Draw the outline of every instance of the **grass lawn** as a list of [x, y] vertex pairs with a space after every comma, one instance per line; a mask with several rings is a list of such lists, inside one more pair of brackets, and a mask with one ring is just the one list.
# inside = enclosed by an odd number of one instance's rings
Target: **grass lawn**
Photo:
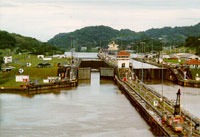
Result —
[[[31, 67], [33, 68], [26, 68], [24, 69], [24, 73], [21, 75], [29, 75], [31, 81], [39, 80], [37, 81], [42, 82], [42, 80], [47, 78], [49, 76], [57, 76], [57, 67], [47, 68], [35, 68]], [[9, 72], [3, 72], [0, 76], [0, 86], [11, 86], [9, 87], [15, 86], [19, 86], [23, 83], [17, 82], [15, 82], [15, 75], [20, 75], [18, 71], [18, 69], [15, 69]]]
[[36, 67], [39, 63], [48, 63], [52, 65], [53, 67], [54, 65], [55, 64], [59, 64], [57, 63], [65, 64], [69, 64], [69, 61], [71, 61], [67, 58], [60, 58], [62, 59], [56, 58], [51, 58], [53, 59], [49, 61], [45, 61], [41, 59], [38, 59], [36, 55], [32, 55], [25, 54], [21, 55], [14, 55], [13, 58], [13, 63], [10, 63], [9, 65], [17, 67], [21, 67], [26, 66], [26, 63], [31, 63], [32, 65], [32, 67]]
[[[29, 75], [30, 80], [34, 81], [37, 80], [41, 83], [43, 79], [47, 79], [48, 76], [57, 76], [57, 66], [54, 65], [59, 63], [64, 64], [69, 64], [70, 60], [66, 58], [60, 58], [62, 59], [54, 58], [49, 61], [43, 61], [42, 59], [38, 59], [36, 55], [28, 55], [24, 54], [26, 55], [14, 55], [13, 58], [13, 63], [10, 63], [6, 65], [8, 66], [12, 66], [16, 67], [16, 68], [9, 72], [4, 72], [0, 73], [0, 87], [3, 86], [7, 86], [11, 87], [15, 86], [19, 86], [23, 83], [19, 83], [15, 82], [15, 75], [20, 75], [18, 71], [20, 67], [24, 69], [24, 73], [21, 75]], [[37, 64], [41, 63], [45, 63], [47, 62], [52, 65], [51, 66], [50, 68], [36, 68]], [[27, 67], [25, 63], [29, 62], [33, 65], [31, 67]]]
[[182, 59], [180, 63], [178, 60], [177, 58], [177, 60], [173, 59], [163, 59], [163, 61], [175, 64], [180, 64], [178, 63], [183, 64], [184, 64], [185, 61], [183, 60]]

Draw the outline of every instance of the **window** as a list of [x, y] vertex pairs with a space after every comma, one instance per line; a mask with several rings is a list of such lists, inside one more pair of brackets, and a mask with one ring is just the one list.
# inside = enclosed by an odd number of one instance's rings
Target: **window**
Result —
[[125, 63], [122, 63], [122, 68], [125, 68]]

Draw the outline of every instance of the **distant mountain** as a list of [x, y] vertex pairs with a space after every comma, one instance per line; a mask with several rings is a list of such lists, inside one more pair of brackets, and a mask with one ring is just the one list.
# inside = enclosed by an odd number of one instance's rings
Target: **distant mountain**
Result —
[[168, 42], [172, 44], [178, 44], [186, 41], [185, 40], [185, 39], [190, 36], [199, 36], [200, 34], [200, 23], [197, 24], [193, 26], [177, 27], [172, 28], [170, 27], [166, 27], [158, 29], [150, 29], [144, 32], [141, 32], [150, 37], [152, 37], [157, 39], [161, 37], [162, 37]]
[[79, 48], [84, 46], [90, 48], [99, 46], [99, 47], [107, 45], [110, 41], [118, 39], [119, 40], [138, 39], [138, 34], [137, 34], [133, 31], [126, 29], [120, 30], [120, 31], [107, 26], [89, 26], [91, 27], [87, 27], [68, 33], [62, 33], [58, 34], [48, 41], [49, 43], [58, 47], [67, 49], [71, 49], [72, 42], [73, 40], [73, 43], [74, 47]]
[[27, 37], [17, 34], [13, 33], [9, 33], [5, 31], [1, 31], [0, 29], [0, 49], [11, 49], [13, 51], [18, 52], [16, 53], [22, 52], [28, 52], [34, 54], [52, 54], [53, 52], [58, 50], [58, 48], [53, 46], [46, 42], [46, 43], [37, 40], [37, 39], [29, 37]]
[[[72, 44], [76, 49], [80, 50], [81, 49], [79, 48], [84, 46], [90, 48], [99, 46], [100, 47], [106, 47], [107, 44], [113, 40], [114, 40], [119, 44], [121, 48], [125, 48], [129, 45], [136, 43], [139, 41], [151, 41], [152, 38], [157, 40], [162, 37], [167, 43], [169, 45], [178, 45], [184, 43], [186, 38], [190, 36], [196, 36], [200, 35], [200, 23], [198, 24], [193, 26], [177, 27], [172, 28], [170, 27], [159, 28], [153, 29], [155, 28], [142, 32], [135, 32], [128, 29], [117, 30], [107, 26], [91, 26], [80, 29], [73, 32], [65, 33], [61, 33], [56, 35], [48, 41], [51, 44], [57, 47], [69, 50], [70, 49], [72, 48]], [[72, 43], [73, 40], [73, 45]]]

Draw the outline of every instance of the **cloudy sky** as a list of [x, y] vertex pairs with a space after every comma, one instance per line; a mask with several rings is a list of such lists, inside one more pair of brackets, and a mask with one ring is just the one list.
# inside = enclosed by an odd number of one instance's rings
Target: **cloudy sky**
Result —
[[112, 27], [116, 29], [128, 28], [134, 31], [143, 31], [152, 28], [158, 28], [166, 26], [183, 26], [194, 25], [200, 22], [200, 0], [0, 0], [0, 29], [10, 32], [18, 33], [22, 35], [34, 37], [42, 41], [46, 41], [48, 40], [58, 33], [64, 32], [68, 32], [76, 30], [86, 26], [102, 25], [106, 25]]

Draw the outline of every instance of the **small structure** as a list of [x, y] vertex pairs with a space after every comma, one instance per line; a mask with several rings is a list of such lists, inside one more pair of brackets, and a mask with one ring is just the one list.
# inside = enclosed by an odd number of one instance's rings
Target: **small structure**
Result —
[[66, 55], [64, 54], [62, 55], [53, 55], [53, 58], [66, 58]]
[[62, 56], [61, 54], [59, 58], [65, 58], [67, 57], [63, 54]]
[[81, 47], [80, 51], [81, 50], [82, 51], [86, 51], [87, 49], [87, 47]]
[[37, 66], [37, 67], [42, 68], [50, 67], [52, 65], [48, 63], [39, 63]]
[[12, 56], [5, 56], [3, 59], [5, 64], [12, 63]]
[[188, 61], [187, 60], [186, 64], [189, 65], [190, 68], [200, 68], [200, 61], [195, 59], [192, 59]]
[[43, 83], [49, 83], [49, 80], [47, 79], [43, 79]]
[[0, 69], [4, 72], [8, 72], [12, 70], [13, 69], [15, 69], [15, 67], [11, 66], [7, 66], [9, 67], [2, 68]]
[[121, 52], [117, 53], [117, 60], [118, 68], [129, 68], [130, 58], [130, 54], [128, 52], [124, 51], [119, 51]]
[[48, 61], [52, 60], [52, 58], [48, 57], [44, 58], [43, 59], [43, 60]]
[[27, 67], [31, 67], [32, 64], [29, 62], [27, 63]]
[[18, 72], [21, 74], [25, 71], [24, 70], [23, 68], [20, 68]]
[[172, 54], [173, 57], [175, 57], [186, 60], [197, 59], [195, 60], [200, 60], [200, 57], [196, 55], [189, 53], [175, 53], [177, 54]]
[[62, 79], [60, 78], [62, 77], [55, 76], [50, 77], [46, 78], [48, 79], [49, 83], [57, 81]]
[[38, 55], [37, 58], [39, 59], [43, 59], [44, 57], [44, 55]]
[[28, 82], [29, 80], [29, 75], [16, 75], [16, 82]]
[[53, 58], [59, 58], [61, 56], [59, 55], [53, 55]]
[[170, 57], [170, 56], [166, 54], [163, 54], [161, 55], [163, 59], [169, 59]]

